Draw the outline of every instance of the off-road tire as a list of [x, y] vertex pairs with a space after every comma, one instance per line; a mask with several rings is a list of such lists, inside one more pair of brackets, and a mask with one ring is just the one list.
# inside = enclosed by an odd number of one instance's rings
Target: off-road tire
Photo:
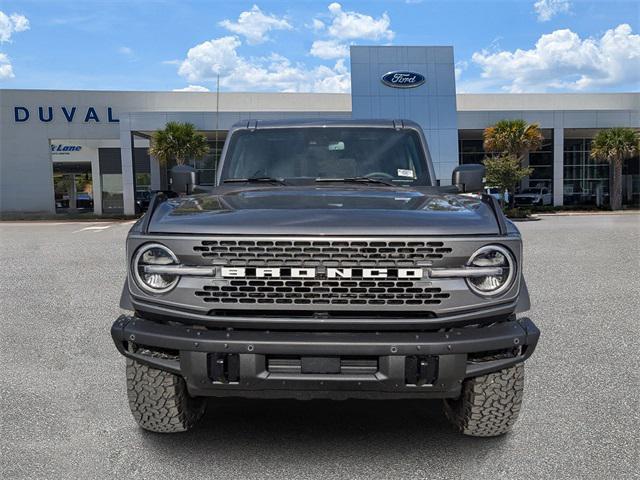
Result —
[[206, 405], [204, 399], [189, 396], [185, 382], [182, 377], [127, 359], [126, 365], [127, 390], [130, 409], [134, 418], [142, 428], [154, 432], [171, 433], [189, 430], [201, 418], [204, 413]]
[[501, 435], [509, 431], [516, 421], [520, 412], [524, 387], [524, 363], [489, 374], [465, 380], [462, 386], [462, 391], [460, 397], [453, 400], [447, 399], [444, 403], [445, 414], [458, 431], [468, 436], [487, 437]]

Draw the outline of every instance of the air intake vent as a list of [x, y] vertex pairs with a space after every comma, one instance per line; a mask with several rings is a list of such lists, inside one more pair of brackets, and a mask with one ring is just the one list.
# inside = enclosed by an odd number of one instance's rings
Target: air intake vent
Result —
[[196, 296], [201, 297], [204, 302], [212, 302], [226, 304], [264, 304], [287, 305], [368, 305], [393, 306], [416, 305], [437, 305], [450, 296], [439, 288], [419, 286], [421, 282], [394, 279], [374, 280], [307, 280], [282, 278], [276, 279], [264, 279], [248, 278], [231, 280], [227, 286], [206, 286], [195, 292]]
[[217, 265], [244, 266], [279, 266], [286, 265], [300, 267], [324, 266], [329, 267], [412, 267], [421, 262], [442, 259], [453, 251], [441, 241], [398, 241], [308, 240], [232, 240], [221, 239], [203, 241], [198, 245], [193, 247], [194, 251]]

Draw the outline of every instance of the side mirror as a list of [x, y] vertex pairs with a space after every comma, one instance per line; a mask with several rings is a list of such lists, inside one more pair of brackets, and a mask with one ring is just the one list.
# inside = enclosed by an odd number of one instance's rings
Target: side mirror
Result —
[[170, 187], [172, 191], [178, 194], [186, 194], [188, 195], [192, 193], [194, 188], [199, 182], [198, 174], [197, 170], [190, 166], [186, 165], [177, 165], [172, 168], [170, 172]]
[[484, 188], [485, 166], [480, 164], [469, 164], [465, 165], [461, 165], [455, 168], [452, 175], [452, 185], [456, 186], [461, 193], [475, 193], [482, 192]]

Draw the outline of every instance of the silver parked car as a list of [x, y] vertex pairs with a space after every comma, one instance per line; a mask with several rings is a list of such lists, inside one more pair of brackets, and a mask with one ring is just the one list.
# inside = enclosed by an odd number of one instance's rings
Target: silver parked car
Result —
[[545, 187], [534, 187], [525, 189], [514, 195], [515, 205], [530, 205], [539, 206], [552, 205], [553, 201], [552, 193]]

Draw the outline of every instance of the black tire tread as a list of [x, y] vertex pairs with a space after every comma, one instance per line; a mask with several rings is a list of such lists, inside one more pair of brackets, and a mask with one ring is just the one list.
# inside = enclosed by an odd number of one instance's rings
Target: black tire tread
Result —
[[485, 375], [465, 380], [463, 384], [461, 396], [454, 400], [445, 400], [445, 414], [452, 424], [462, 433], [469, 436], [488, 437], [501, 435], [509, 431], [517, 420], [521, 407], [524, 389], [524, 364], [520, 363], [511, 367]]
[[154, 432], [171, 433], [189, 430], [204, 414], [206, 404], [203, 399], [190, 397], [187, 391], [186, 384], [182, 377], [142, 364], [134, 360], [126, 359], [126, 368], [127, 389], [129, 405], [134, 418], [142, 428]]

